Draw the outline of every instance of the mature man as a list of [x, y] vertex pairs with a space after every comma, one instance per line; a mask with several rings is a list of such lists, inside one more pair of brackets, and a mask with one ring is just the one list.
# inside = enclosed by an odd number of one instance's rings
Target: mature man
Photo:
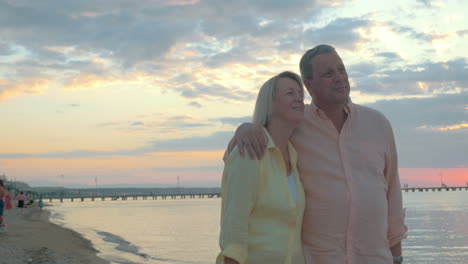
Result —
[[[300, 62], [301, 74], [305, 85], [313, 100], [305, 109], [305, 122], [293, 133], [292, 140], [299, 154], [299, 161], [298, 165], [306, 196], [306, 206], [303, 222], [303, 243], [306, 262], [310, 264], [382, 264], [401, 263], [401, 241], [406, 235], [407, 229], [404, 223], [404, 215], [398, 171], [397, 156], [393, 133], [389, 121], [378, 111], [352, 103], [349, 97], [350, 87], [345, 66], [335, 49], [328, 45], [319, 45], [305, 53]], [[252, 124], [243, 124], [238, 129], [231, 145], [238, 144], [241, 153], [246, 149], [251, 157], [261, 158], [266, 144], [262, 129]]]

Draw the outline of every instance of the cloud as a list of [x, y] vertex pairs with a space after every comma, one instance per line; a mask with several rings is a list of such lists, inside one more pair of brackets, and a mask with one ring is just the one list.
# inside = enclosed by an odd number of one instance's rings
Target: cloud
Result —
[[217, 84], [213, 84], [209, 85], [200, 83], [191, 83], [185, 84], [177, 88], [177, 90], [180, 90], [182, 96], [190, 99], [199, 98], [215, 98], [228, 99], [236, 101], [251, 101], [256, 95], [256, 93], [241, 90], [233, 88], [228, 88], [224, 86]]
[[351, 72], [350, 76], [356, 83], [355, 89], [372, 94], [408, 94], [406, 95], [424, 94], [429, 95], [443, 93], [457, 93], [461, 90], [468, 90], [468, 64], [465, 58], [451, 60], [446, 62], [429, 62], [413, 65], [407, 65], [405, 69], [388, 70], [370, 66], [367, 64], [358, 64], [350, 66]]
[[[5, 51], [11, 46], [18, 58], [4, 66], [11, 68], [22, 68], [17, 73], [19, 79], [36, 74], [42, 79], [41, 73], [48, 72], [55, 76], [57, 86], [70, 90], [97, 89], [104, 86], [136, 83], [142, 80], [133, 75], [146, 74], [145, 80], [155, 78], [158, 89], [180, 89], [181, 96], [189, 99], [245, 101], [253, 98], [252, 93], [224, 87], [225, 78], [216, 78], [216, 72], [210, 73], [208, 69], [201, 69], [200, 64], [214, 69], [240, 64], [251, 69], [259, 65], [280, 64], [284, 62], [279, 59], [293, 52], [301, 51], [300, 40], [303, 28], [301, 17], [311, 18], [319, 14], [321, 8], [339, 3], [340, 1], [295, 0], [288, 2], [266, 0], [222, 2], [212, 0], [198, 1], [123, 1], [82, 1], [78, 4], [51, 0], [44, 3], [8, 1], [0, 3], [0, 33], [10, 42], [2, 42]], [[205, 70], [217, 80], [211, 83], [196, 74], [194, 68]], [[175, 72], [180, 72], [179, 77], [193, 80], [190, 84], [170, 76]]]
[[377, 53], [374, 55], [381, 57], [391, 60], [400, 60], [401, 58], [397, 53], [391, 52], [379, 52], [381, 53]]
[[224, 52], [220, 52], [206, 58], [205, 65], [212, 68], [220, 67], [224, 66], [228, 64], [237, 63], [247, 64], [251, 63], [255, 63], [257, 59], [249, 54], [257, 49], [251, 49], [254, 47], [251, 45], [241, 45], [238, 47], [233, 48], [228, 51]]
[[434, 0], [418, 0], [416, 1], [423, 4], [427, 7], [431, 7], [432, 5], [432, 3], [430, 3]]
[[80, 150], [31, 154], [23, 153], [0, 153], [0, 159], [16, 159], [39, 158], [73, 159], [84, 158], [110, 157], [115, 156], [140, 156], [152, 153], [161, 153], [185, 151], [203, 151], [224, 150], [233, 135], [232, 131], [227, 132], [221, 131], [207, 136], [180, 138], [165, 140], [161, 140], [149, 142], [147, 145], [139, 148], [125, 150], [107, 151]]
[[[394, 131], [398, 149], [400, 168], [450, 168], [466, 166], [468, 154], [467, 142], [468, 134], [467, 124], [468, 116], [467, 106], [468, 98], [468, 91], [457, 94], [440, 95], [429, 98], [412, 98], [396, 100], [385, 100], [367, 105], [383, 112], [391, 122]], [[66, 159], [89, 157], [122, 156], [142, 156], [157, 153], [211, 151], [223, 151], [234, 132], [230, 131], [219, 131], [208, 135], [198, 136], [187, 135], [183, 137], [161, 140], [150, 141], [142, 147], [131, 149], [111, 151], [103, 151], [81, 150], [66, 152], [59, 152], [36, 154], [12, 153], [0, 154], [0, 159], [21, 159], [35, 157]], [[239, 117], [224, 117], [210, 120], [198, 125], [195, 119], [189, 116], [166, 116], [159, 124], [166, 123], [168, 129], [180, 129], [184, 131], [188, 128], [203, 125], [209, 126], [216, 122], [235, 126], [244, 121], [248, 121], [249, 116]], [[154, 129], [162, 129], [162, 127], [145, 119], [136, 124]], [[116, 124], [101, 124], [102, 126], [113, 125], [119, 127], [123, 124]], [[132, 122], [128, 122], [127, 127], [131, 126]], [[152, 118], [152, 114], [146, 118]]]
[[[130, 67], [141, 62], [160, 59], [179, 43], [188, 43], [203, 38], [203, 35], [221, 38], [229, 38], [246, 34], [260, 35], [262, 31], [269, 32], [264, 21], [279, 19], [291, 22], [301, 15], [305, 16], [324, 5], [311, 0], [293, 0], [286, 4], [282, 1], [263, 1], [265, 0], [220, 2], [215, 0], [195, 1], [92, 1], [83, 0], [78, 3], [66, 3], [56, 0], [50, 0], [45, 3], [8, 1], [0, 3], [0, 33], [17, 45], [23, 47], [35, 56], [45, 59], [50, 55], [59, 57], [60, 53], [53, 51], [49, 47], [58, 46], [74, 47], [78, 51], [112, 59], [126, 67]], [[284, 19], [289, 16], [293, 18]]]
[[84, 74], [69, 79], [67, 83], [66, 83], [64, 87], [68, 90], [89, 89], [93, 89], [98, 88], [102, 86], [105, 86], [122, 83], [122, 82], [119, 78], [111, 76], [100, 76], [93, 74]]
[[0, 43], [0, 56], [6, 56], [14, 54], [14, 51], [12, 47], [9, 43], [1, 42]]
[[[267, 45], [273, 45], [281, 39], [287, 39], [287, 34], [293, 27], [300, 29], [300, 16], [309, 17], [317, 10], [330, 4], [325, 1], [305, 0], [293, 0], [286, 4], [282, 1], [240, 1], [220, 2], [216, 0], [194, 1], [108, 1], [100, 0], [92, 1], [84, 0], [79, 3], [66, 3], [56, 0], [50, 0], [44, 3], [8, 1], [0, 3], [0, 34], [10, 42], [3, 42], [0, 51], [11, 52], [9, 46], [14, 45], [25, 51], [17, 53], [40, 64], [58, 68], [70, 66], [76, 63], [87, 63], [89, 55], [110, 60], [116, 65], [126, 68], [135, 67], [142, 63], [168, 59], [175, 48], [205, 43], [209, 46], [213, 43], [213, 37], [220, 43], [236, 39], [244, 43], [251, 37], [249, 49], [266, 42], [258, 39], [273, 40]], [[216, 55], [218, 48], [208, 48]]]
[[348, 72], [350, 76], [368, 76], [376, 73], [377, 71], [378, 73], [378, 67], [376, 64], [368, 62], [364, 62], [362, 63], [354, 64], [348, 67], [347, 68], [347, 72]]
[[321, 8], [328, 5], [325, 1], [307, 0], [294, 0], [286, 2], [277, 0], [273, 1], [259, 0], [247, 1], [247, 0], [223, 2], [215, 0], [202, 1], [194, 11], [202, 16], [200, 27], [202, 32], [207, 35], [219, 38], [232, 38], [232, 36], [255, 36], [262, 35], [262, 31], [268, 27], [269, 23], [273, 20], [278, 20], [279, 24], [285, 24], [292, 25], [292, 21], [299, 21], [303, 18], [309, 17]]
[[[151, 5], [149, 1], [141, 1], [140, 5], [122, 1], [123, 6], [117, 7], [115, 2], [98, 1], [93, 5], [86, 1], [82, 3], [66, 5], [59, 1], [49, 1], [49, 5], [45, 4], [29, 3], [0, 3], [0, 31], [6, 38], [14, 41], [36, 55], [44, 57], [48, 46], [75, 46], [79, 50], [99, 54], [105, 57], [112, 57], [123, 64], [129, 66], [141, 61], [157, 58], [164, 54], [176, 43], [179, 38], [184, 37], [195, 30], [196, 24], [180, 16], [176, 20], [168, 17], [175, 12], [173, 7]], [[171, 10], [169, 14], [161, 13], [165, 10]], [[53, 10], [49, 6], [54, 6]]]
[[241, 117], [226, 117], [218, 119], [214, 119], [219, 121], [223, 124], [229, 124], [227, 125], [237, 126], [245, 122], [250, 122], [252, 118], [251, 116], [245, 116]]
[[440, 95], [429, 98], [409, 99], [381, 101], [368, 105], [379, 110], [385, 114], [392, 123], [398, 148], [400, 168], [447, 168], [462, 167], [468, 165], [468, 146], [467, 148], [468, 129], [466, 128], [468, 120], [468, 112], [464, 109], [468, 100], [468, 91], [457, 94]]
[[22, 95], [35, 95], [44, 93], [44, 91], [48, 89], [50, 84], [50, 80], [42, 79], [31, 79], [27, 80], [24, 80], [21, 82], [5, 80], [0, 80], [0, 102], [5, 102], [7, 99]]
[[216, 132], [208, 136], [200, 137], [183, 138], [153, 142], [151, 147], [152, 151], [160, 152], [171, 151], [201, 151], [218, 150], [222, 150], [226, 148], [227, 144], [232, 136], [234, 132], [230, 131], [228, 132]]
[[150, 77], [145, 73], [132, 72], [134, 73], [128, 73], [124, 75], [111, 74], [107, 75], [87, 74], [80, 74], [76, 76], [70, 78], [65, 81], [64, 88], [67, 90], [75, 90], [92, 89], [96, 89], [101, 87], [108, 86], [123, 84], [137, 84], [143, 82]]
[[465, 37], [463, 36], [468, 35], [468, 29], [464, 30], [461, 30], [456, 32], [457, 35], [461, 37]]
[[198, 108], [202, 108], [202, 105], [200, 103], [193, 101], [191, 102], [187, 105], [192, 106]]
[[415, 39], [422, 41], [429, 41], [429, 42], [437, 38], [439, 38], [442, 36], [435, 34], [430, 34], [422, 33], [416, 30], [412, 27], [406, 26], [402, 26], [395, 23], [390, 23], [390, 24], [395, 32], [404, 34], [409, 35], [410, 38]]
[[425, 125], [418, 127], [418, 129], [423, 129], [425, 130], [430, 129], [428, 130], [445, 131], [454, 130], [467, 129], [468, 127], [468, 123], [463, 122], [463, 123], [456, 124], [445, 126], [430, 127]]
[[362, 38], [358, 30], [358, 29], [367, 27], [371, 25], [370, 21], [364, 18], [338, 18], [321, 28], [311, 28], [305, 31], [304, 34], [306, 37], [307, 42], [313, 44], [313, 46], [324, 43], [332, 45], [336, 47], [349, 50], [353, 50], [357, 44]]
[[[383, 109], [393, 122], [402, 153], [402, 162], [405, 166], [430, 165], [436, 161], [444, 166], [462, 165], [465, 154], [462, 149], [466, 137], [468, 73], [467, 59], [459, 57], [437, 62], [437, 56], [428, 56], [426, 62], [413, 63], [420, 59], [417, 52], [434, 51], [433, 40], [455, 40], [468, 34], [464, 29], [452, 32], [432, 30], [424, 31], [415, 23], [409, 26], [402, 20], [387, 22], [383, 16], [374, 21], [372, 14], [352, 17], [354, 13], [336, 9], [332, 12], [320, 13], [327, 8], [346, 1], [295, 0], [291, 1], [244, 0], [238, 1], [199, 0], [168, 0], [114, 1], [94, 0], [70, 1], [49, 0], [44, 1], [0, 1], [0, 55], [3, 59], [0, 63], [0, 102], [16, 96], [42, 94], [50, 87], [57, 86], [70, 90], [97, 89], [104, 86], [121, 85], [135, 85], [138, 89], [148, 84], [157, 89], [178, 93], [188, 105], [201, 109], [208, 102], [253, 102], [260, 84], [280, 67], [296, 70], [300, 55], [307, 48], [322, 43], [330, 43], [361, 62], [347, 66], [355, 90], [364, 95], [397, 96], [424, 96], [430, 98], [380, 101], [374, 105]], [[172, 139], [151, 141], [144, 147], [127, 150], [103, 152], [90, 150], [44, 153], [44, 157], [74, 157], [124, 155], [142, 155], [156, 151], [214, 149], [223, 149], [230, 136], [228, 132], [207, 133], [224, 126], [235, 126], [251, 117], [212, 117], [208, 120], [186, 115], [163, 115], [159, 113], [144, 117], [132, 116], [117, 120], [102, 121], [95, 126], [103, 130], [114, 130], [119, 133], [152, 134], [152, 139], [172, 135]], [[399, 40], [416, 42], [420, 50], [407, 49], [411, 57], [396, 52], [398, 46], [384, 41], [387, 33]], [[368, 40], [374, 37], [372, 29], [388, 31], [374, 43]], [[419, 0], [418, 7], [436, 5], [435, 1]], [[5, 154], [18, 158], [28, 156], [21, 154]], [[200, 133], [194, 138], [187, 131]], [[369, 54], [369, 60], [359, 60]]]
[[161, 137], [174, 137], [174, 134], [183, 135], [188, 135], [197, 129], [207, 128], [208, 129], [214, 127], [216, 122], [210, 120], [206, 120], [190, 116], [191, 115], [167, 115], [163, 113], [155, 113], [157, 114], [144, 115], [135, 117], [135, 120], [124, 120], [104, 122], [96, 124], [97, 128], [109, 129], [115, 132], [127, 134], [132, 133], [157, 135]]

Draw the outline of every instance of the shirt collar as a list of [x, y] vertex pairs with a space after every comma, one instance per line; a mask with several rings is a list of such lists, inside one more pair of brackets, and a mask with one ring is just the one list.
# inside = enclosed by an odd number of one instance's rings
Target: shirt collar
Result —
[[[297, 158], [297, 153], [295, 149], [289, 140], [288, 141], [288, 149], [290, 157], [290, 159], [294, 167], [296, 166]], [[267, 145], [267, 149], [277, 148], [267, 129], [264, 127], [263, 126], [264, 131], [267, 136], [268, 141]]]
[[276, 145], [275, 145], [273, 140], [272, 140], [271, 136], [268, 131], [264, 126], [263, 128], [265, 133], [267, 137], [268, 142], [267, 145], [267, 149], [272, 148], [276, 148]]
[[[277, 148], [277, 147], [274, 142], [271, 136], [268, 131], [264, 126], [263, 128], [265, 133], [267, 137], [268, 142], [267, 145], [267, 149], [273, 148]], [[291, 144], [289, 140], [288, 141], [288, 148], [290, 149], [291, 146], [289, 145]]]
[[[311, 109], [313, 113], [324, 119], [328, 119], [324, 111], [317, 107], [312, 101], [310, 104]], [[348, 116], [351, 116], [354, 111], [355, 106], [354, 102], [353, 104], [350, 98], [349, 98], [344, 108], [344, 110]]]

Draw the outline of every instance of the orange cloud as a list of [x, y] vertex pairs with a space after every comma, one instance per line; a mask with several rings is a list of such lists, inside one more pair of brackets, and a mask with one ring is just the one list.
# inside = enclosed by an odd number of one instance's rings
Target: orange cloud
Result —
[[93, 74], [81, 74], [75, 77], [70, 79], [65, 86], [65, 89], [70, 90], [95, 89], [101, 87], [113, 85], [126, 84], [135, 84], [143, 82], [150, 76], [145, 73], [134, 73], [123, 76], [119, 76], [113, 75], [101, 76]]
[[19, 82], [12, 81], [6, 80], [0, 80], [0, 102], [13, 97], [24, 95], [38, 94], [42, 94], [45, 90], [49, 88], [50, 84], [50, 80], [38, 78], [34, 79], [26, 80]]
[[451, 125], [449, 126], [440, 126], [436, 127], [424, 125], [423, 126], [419, 126], [418, 129], [430, 130], [441, 131], [460, 130], [458, 129], [468, 128], [468, 123], [463, 122], [463, 123]]
[[194, 5], [198, 3], [200, 1], [198, 0], [170, 0], [168, 3], [168, 5], [178, 5], [176, 6], [185, 5]]
[[462, 124], [457, 124], [449, 126], [444, 127], [440, 127], [437, 129], [441, 131], [452, 130], [456, 130], [464, 128], [468, 128], [468, 123], [460, 123]]
[[419, 82], [418, 80], [417, 84], [419, 88], [420, 89], [424, 92], [428, 92], [429, 88], [427, 84], [424, 82]]
[[56, 52], [57, 52], [65, 54], [67, 53], [75, 50], [75, 47], [73, 46], [49, 46], [45, 48], [47, 49]]

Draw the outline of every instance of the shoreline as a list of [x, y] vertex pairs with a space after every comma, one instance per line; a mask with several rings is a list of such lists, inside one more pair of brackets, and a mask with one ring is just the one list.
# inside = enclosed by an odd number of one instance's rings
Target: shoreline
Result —
[[70, 264], [109, 264], [111, 263], [97, 256], [98, 251], [92, 246], [92, 243], [77, 232], [63, 227], [53, 223], [49, 220], [50, 213], [47, 209], [40, 211], [36, 205], [32, 207], [24, 208], [22, 214], [19, 208], [14, 208], [8, 211], [4, 210], [5, 223], [7, 224], [7, 231], [0, 233], [0, 264], [18, 264], [29, 263], [40, 264], [44, 263], [57, 264], [65, 263]]

